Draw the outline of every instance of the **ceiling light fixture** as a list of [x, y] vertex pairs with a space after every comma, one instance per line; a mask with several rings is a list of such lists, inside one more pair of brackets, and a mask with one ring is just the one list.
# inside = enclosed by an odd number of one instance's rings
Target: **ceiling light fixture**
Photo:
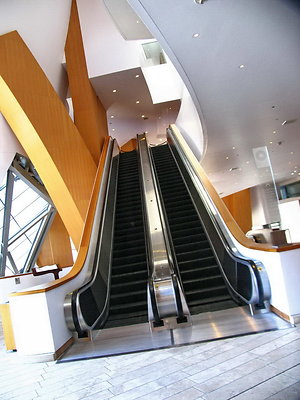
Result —
[[114, 88], [113, 93], [116, 93], [118, 91], [115, 89]]
[[112, 128], [112, 131], [115, 131], [115, 128]]
[[111, 117], [113, 120], [114, 116], [115, 115], [111, 115], [110, 119]]
[[274, 129], [273, 134], [276, 134], [278, 132], [275, 130]]
[[244, 66], [246, 65], [242, 64], [240, 66], [239, 64], [239, 69], [242, 69], [246, 67]]
[[203, 4], [204, 2], [204, 0], [195, 0], [193, 1], [197, 4]]
[[273, 144], [273, 142], [271, 141], [268, 143]]
[[141, 115], [142, 118], [146, 118], [145, 117], [144, 113], [143, 115]]
[[284, 126], [287, 122], [287, 120], [283, 121], [281, 125]]
[[194, 38], [195, 38], [199, 37], [199, 33], [195, 33], [191, 36]]
[[233, 146], [232, 149], [235, 150], [236, 148], [237, 147]]
[[141, 102], [138, 100], [137, 99], [136, 104], [139, 104]]
[[140, 76], [138, 73], [136, 76], [135, 74], [135, 78], [139, 78]]
[[230, 158], [227, 156], [226, 159], [227, 160]]

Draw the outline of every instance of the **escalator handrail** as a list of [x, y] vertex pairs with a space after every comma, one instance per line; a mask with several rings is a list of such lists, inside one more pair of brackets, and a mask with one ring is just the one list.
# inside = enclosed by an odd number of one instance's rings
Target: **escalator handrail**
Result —
[[101, 241], [101, 236], [103, 229], [105, 211], [107, 200], [107, 192], [114, 150], [118, 146], [114, 138], [109, 142], [106, 156], [103, 167], [102, 179], [99, 190], [96, 208], [90, 241], [88, 250], [84, 265], [87, 265], [87, 268], [84, 281], [80, 287], [67, 296], [67, 300], [65, 302], [65, 313], [68, 327], [72, 330], [76, 330], [79, 334], [91, 328], [86, 322], [80, 308], [79, 298], [82, 293], [92, 286], [96, 276], [98, 267], [99, 244]]
[[[250, 304], [256, 303], [257, 302], [262, 303], [270, 298], [270, 287], [263, 264], [259, 261], [250, 259], [244, 256], [238, 251], [231, 238], [231, 235], [225, 223], [214, 204], [210, 196], [202, 182], [197, 172], [185, 152], [182, 148], [177, 137], [179, 133], [178, 131], [174, 132], [174, 128], [172, 125], [167, 131], [169, 139], [172, 141], [181, 158], [183, 163], [193, 182], [209, 215], [217, 233], [219, 236], [227, 252], [233, 260], [237, 263], [247, 266], [250, 273], [253, 286], [253, 293], [250, 299], [246, 299], [242, 296], [230, 285], [232, 290], [243, 300]], [[265, 275], [262, 282], [261, 275]], [[261, 271], [260, 275], [257, 271]], [[231, 283], [226, 279], [229, 284]]]

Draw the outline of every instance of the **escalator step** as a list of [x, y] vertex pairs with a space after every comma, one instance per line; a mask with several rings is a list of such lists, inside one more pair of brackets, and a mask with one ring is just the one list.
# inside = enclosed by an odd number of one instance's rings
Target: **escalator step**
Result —
[[147, 292], [145, 289], [146, 288], [146, 284], [140, 284], [144, 290], [140, 290], [140, 287], [138, 288], [139, 290], [132, 290], [129, 292], [122, 292], [112, 293], [110, 298], [110, 302], [111, 306], [115, 305], [119, 305], [124, 303], [129, 304], [136, 303], [137, 301], [141, 301], [145, 300], [147, 296]]
[[125, 273], [113, 274], [112, 279], [112, 285], [117, 284], [123, 284], [124, 281], [127, 282], [135, 281], [144, 280], [146, 281], [148, 277], [148, 273], [146, 271], [142, 270], [140, 271], [136, 271], [129, 273], [131, 274]]
[[201, 258], [206, 257], [213, 256], [212, 250], [209, 246], [208, 248], [199, 249], [182, 253], [177, 253], [177, 259], [178, 263], [180, 263], [184, 261], [190, 261], [198, 259], [203, 259]]
[[144, 311], [147, 310], [147, 301], [137, 301], [135, 302], [129, 303], [125, 303], [114, 305], [110, 305], [110, 313], [113, 314], [120, 314], [124, 312], [124, 311], [127, 313], [132, 313], [140, 311], [146, 312]]
[[197, 249], [209, 248], [209, 243], [207, 239], [205, 240], [200, 241], [194, 240], [190, 240], [189, 243], [186, 243], [174, 245], [177, 254], [178, 251], [178, 254], [190, 251], [192, 251], [196, 248]]
[[179, 268], [182, 274], [183, 272], [184, 274], [184, 270], [188, 270], [195, 269], [202, 267], [215, 266], [216, 264], [217, 266], [216, 261], [214, 256], [210, 256], [208, 257], [204, 257], [200, 259], [191, 260], [187, 260], [179, 262]]
[[147, 265], [146, 261], [143, 260], [143, 262], [139, 262], [127, 264], [123, 264], [118, 266], [117, 265], [113, 265], [112, 268], [112, 272], [113, 276], [116, 275], [123, 274], [128, 273], [126, 274], [131, 274], [132, 272], [136, 272], [147, 271]]
[[[199, 234], [189, 235], [183, 235], [182, 237], [174, 238], [173, 239], [173, 243], [175, 247], [178, 246], [179, 246], [182, 244], [188, 244], [192, 242], [200, 242], [208, 240], [207, 239], [205, 233], [197, 233]], [[188, 233], [189, 231], [185, 232]]]

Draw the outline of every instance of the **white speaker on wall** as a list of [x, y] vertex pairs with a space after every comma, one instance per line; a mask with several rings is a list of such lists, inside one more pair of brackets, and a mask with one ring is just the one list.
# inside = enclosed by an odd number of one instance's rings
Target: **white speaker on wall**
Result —
[[255, 162], [257, 168], [265, 168], [270, 166], [269, 159], [268, 151], [266, 146], [262, 146], [264, 147], [260, 147], [254, 148], [252, 149]]

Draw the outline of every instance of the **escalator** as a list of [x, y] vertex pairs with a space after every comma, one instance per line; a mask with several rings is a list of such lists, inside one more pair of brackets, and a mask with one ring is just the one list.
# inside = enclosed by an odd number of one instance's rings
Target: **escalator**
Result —
[[104, 327], [108, 328], [139, 323], [147, 322], [148, 318], [147, 303], [147, 288], [148, 272], [145, 243], [140, 186], [137, 151], [126, 152], [119, 155], [119, 166], [117, 188], [114, 240], [112, 258], [110, 302], [109, 311], [109, 315]]
[[244, 257], [236, 251], [214, 221], [214, 214], [206, 208], [205, 199], [198, 189], [199, 185], [181, 154], [174, 135], [169, 131], [168, 138], [170, 144], [151, 147], [149, 151], [145, 135], [138, 135], [139, 154], [135, 151], [120, 154], [115, 140], [105, 163], [103, 190], [99, 192], [99, 215], [94, 221], [92, 238], [86, 262], [85, 283], [67, 296], [65, 303], [65, 313], [68, 326], [82, 338], [91, 330], [129, 326], [149, 322], [152, 328], [176, 329], [180, 324], [190, 325], [191, 319], [190, 314], [194, 315], [207, 312], [233, 309], [242, 304], [249, 304], [253, 311], [265, 308], [265, 303], [270, 297], [269, 283], [263, 266], [260, 262]]
[[214, 311], [231, 308], [237, 306], [230, 295], [219, 267], [218, 263], [188, 191], [168, 144], [151, 148], [153, 159], [168, 222], [182, 283], [188, 306], [190, 310], [191, 314], [197, 314], [201, 312]]

